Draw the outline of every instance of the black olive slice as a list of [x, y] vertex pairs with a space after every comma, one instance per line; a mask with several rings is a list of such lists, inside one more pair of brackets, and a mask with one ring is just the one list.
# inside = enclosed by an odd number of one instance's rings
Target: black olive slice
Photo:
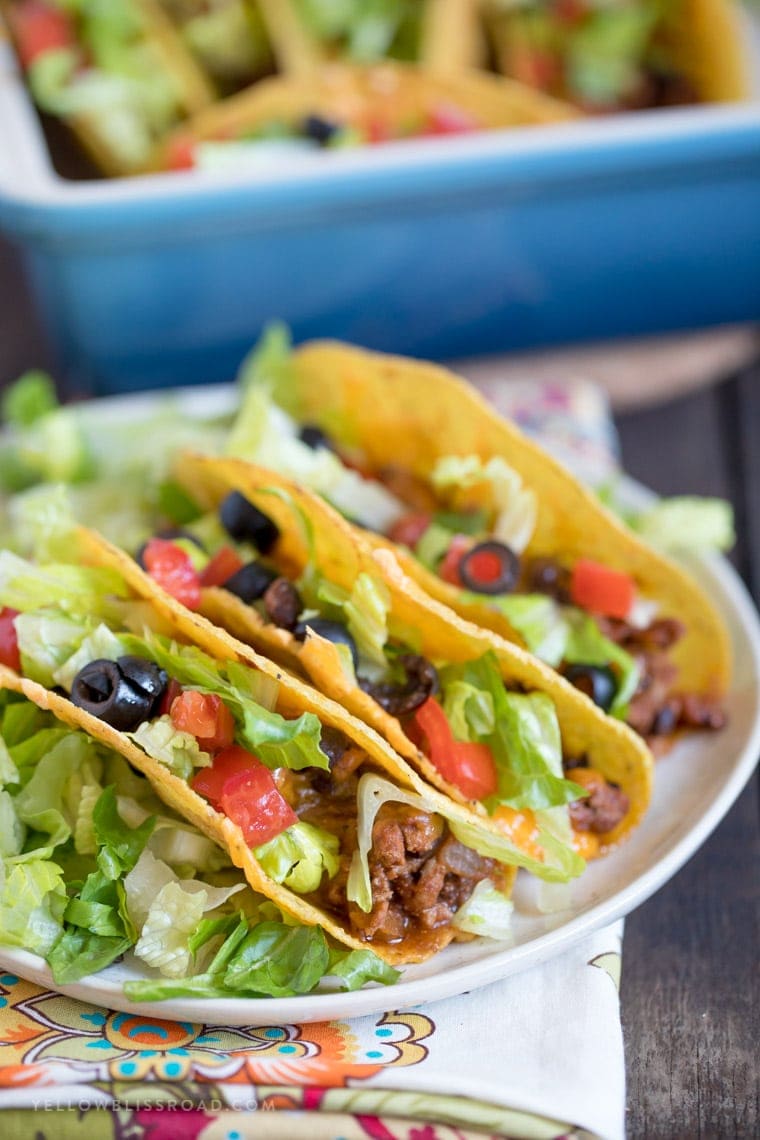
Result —
[[617, 690], [617, 680], [611, 669], [605, 666], [599, 666], [582, 663], [576, 663], [567, 666], [564, 672], [566, 679], [587, 696], [604, 711], [608, 712], [614, 700]]
[[223, 583], [222, 588], [232, 593], [246, 603], [250, 603], [263, 596], [266, 590], [277, 577], [276, 572], [266, 567], [261, 563], [254, 560], [246, 564]]
[[308, 627], [316, 634], [336, 644], [343, 644], [349, 648], [355, 669], [357, 668], [359, 659], [356, 643], [346, 626], [339, 622], [317, 617], [306, 621], [299, 621], [294, 630], [294, 635], [297, 640], [304, 641]]
[[324, 448], [332, 451], [331, 442], [320, 427], [315, 424], [306, 424], [301, 427], [298, 437], [302, 442], [312, 449]]
[[307, 138], [311, 139], [324, 148], [341, 129], [340, 124], [312, 113], [304, 119], [301, 125], [302, 134]]
[[[175, 541], [179, 539], [191, 542], [202, 551], [205, 553], [205, 548], [202, 542], [193, 534], [189, 531], [184, 529], [183, 528], [165, 528], [157, 531], [153, 537], [162, 539], [168, 541]], [[141, 544], [134, 557], [135, 561], [144, 569], [144, 554], [147, 543], [147, 541]]]
[[250, 542], [263, 553], [267, 553], [273, 546], [279, 536], [279, 530], [274, 521], [256, 507], [241, 493], [234, 491], [227, 495], [221, 504], [219, 511], [221, 522], [228, 534], [238, 542]]
[[118, 658], [116, 662], [122, 675], [135, 686], [147, 694], [151, 699], [154, 707], [161, 700], [168, 686], [168, 678], [166, 672], [153, 662], [144, 658], [133, 655], [126, 655]]
[[74, 704], [120, 731], [132, 731], [150, 717], [154, 701], [150, 694], [123, 674], [116, 662], [98, 658], [84, 666], [75, 677], [72, 685], [71, 699]]
[[414, 711], [439, 690], [439, 683], [437, 671], [430, 661], [419, 655], [408, 654], [400, 656], [397, 660], [406, 673], [407, 679], [401, 686], [389, 682], [373, 683], [359, 677], [359, 686], [377, 701], [386, 712], [397, 717], [406, 715]]
[[520, 562], [518, 556], [506, 545], [493, 539], [476, 544], [462, 556], [458, 568], [459, 577], [463, 585], [471, 591], [489, 595], [494, 595], [511, 592], [518, 583], [520, 572]]

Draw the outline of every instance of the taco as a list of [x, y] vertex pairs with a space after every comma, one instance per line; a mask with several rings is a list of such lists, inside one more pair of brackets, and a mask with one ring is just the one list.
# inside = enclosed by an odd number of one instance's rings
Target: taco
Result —
[[363, 65], [389, 59], [418, 63], [442, 71], [460, 71], [481, 62], [484, 46], [477, 12], [478, 0], [373, 0], [369, 3], [325, 4], [318, 0], [259, 0], [272, 39], [281, 72], [291, 76], [300, 76], [336, 59]]
[[456, 134], [518, 126], [547, 124], [577, 117], [572, 108], [513, 81], [476, 71], [443, 74], [409, 64], [389, 62], [372, 66], [333, 64], [300, 76], [270, 78], [201, 112], [174, 132], [159, 149], [153, 162], [159, 168], [227, 163], [295, 150], [353, 147], [427, 135]]
[[39, 108], [64, 122], [101, 171], [109, 175], [133, 174], [145, 168], [159, 140], [182, 119], [208, 105], [215, 97], [211, 84], [185, 48], [177, 32], [156, 0], [110, 0], [106, 3], [92, 3], [87, 0], [2, 0], [0, 5], [34, 99]]
[[[426, 783], [375, 731], [262, 655], [256, 654], [158, 588], [133, 560], [91, 532], [79, 530], [65, 537], [66, 560], [36, 564], [0, 551], [0, 594], [3, 651], [0, 684], [15, 687], [121, 754], [149, 779], [166, 804], [224, 849], [252, 887], [288, 915], [354, 949], [371, 948], [389, 964], [424, 960], [453, 939], [474, 932], [497, 936], [504, 931], [515, 868], [524, 867], [544, 880], [565, 881], [582, 871], [584, 863], [572, 849], [554, 812], [538, 812], [536, 834], [528, 845]], [[568, 799], [584, 790], [559, 777], [554, 782]], [[175, 588], [185, 580], [182, 564], [175, 561]]]
[[724, 720], [722, 701], [731, 675], [728, 635], [712, 604], [693, 579], [671, 560], [647, 546], [566, 470], [516, 428], [499, 417], [473, 389], [439, 366], [365, 351], [335, 343], [311, 343], [292, 353], [274, 333], [243, 367], [244, 402], [227, 451], [290, 476], [317, 491], [364, 528], [366, 540], [379, 549], [393, 549], [406, 575], [431, 596], [469, 621], [524, 646], [658, 747], [683, 728], [719, 728]]
[[484, 0], [483, 9], [496, 63], [502, 73], [594, 113], [696, 103], [735, 101], [746, 97], [750, 91], [738, 7], [730, 0], [629, 0], [612, 5], [601, 0], [529, 0], [514, 5], [495, 0]]
[[[148, 541], [137, 555], [161, 586], [175, 591], [176, 572], [165, 570], [185, 557], [184, 600], [239, 639], [296, 670], [378, 732], [430, 784], [494, 822], [541, 858], [535, 839], [537, 826], [548, 811], [573, 847], [588, 859], [617, 845], [641, 819], [651, 795], [652, 763], [644, 743], [525, 651], [463, 620], [423, 592], [401, 569], [390, 550], [375, 551], [323, 500], [273, 473], [233, 459], [213, 459], [185, 454], [175, 464], [175, 479], [206, 514], [195, 523]], [[198, 585], [194, 599], [186, 588], [193, 576], [194, 561]]]
[[180, 0], [159, 0], [161, 6], [178, 30], [186, 47], [213, 82], [219, 93], [228, 94], [245, 86], [274, 71], [274, 60], [266, 26], [258, 0]]
[[44, 957], [61, 989], [107, 967], [127, 953], [156, 975], [150, 980], [127, 983], [127, 996], [134, 1000], [186, 996], [205, 997], [288, 996], [311, 991], [328, 973], [348, 989], [368, 981], [391, 982], [397, 974], [370, 951], [357, 953], [330, 943], [320, 928], [285, 923], [275, 905], [253, 893], [220, 846], [165, 805], [148, 779], [128, 766], [122, 755], [82, 728], [76, 711], [64, 698], [4, 670], [0, 701], [0, 813], [1, 817], [0, 942]]

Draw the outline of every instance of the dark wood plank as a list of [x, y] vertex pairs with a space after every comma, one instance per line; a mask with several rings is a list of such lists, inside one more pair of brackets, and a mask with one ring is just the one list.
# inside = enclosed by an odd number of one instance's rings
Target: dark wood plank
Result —
[[[627, 920], [621, 997], [628, 1084], [629, 1137], [754, 1137], [760, 1127], [760, 1079], [757, 1061], [757, 1029], [760, 1019], [757, 967], [760, 830], [758, 826], [758, 782], [756, 778], [706, 845], [673, 880]], [[724, 494], [736, 505], [739, 540], [733, 559], [749, 585], [757, 587], [758, 537], [756, 524], [760, 478], [760, 389], [751, 371], [714, 388], [664, 406], [631, 414], [618, 421], [626, 469], [662, 493]]]

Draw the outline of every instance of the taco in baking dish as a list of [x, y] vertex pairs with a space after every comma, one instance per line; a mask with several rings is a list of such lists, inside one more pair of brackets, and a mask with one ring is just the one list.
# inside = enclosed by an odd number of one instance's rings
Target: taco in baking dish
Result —
[[[281, 911], [355, 949], [370, 948], [390, 964], [424, 960], [456, 937], [503, 932], [514, 871], [519, 866], [548, 881], [566, 881], [581, 872], [585, 863], [571, 847], [567, 815], [550, 806], [537, 812], [528, 842], [518, 828], [511, 832], [427, 784], [374, 730], [264, 656], [255, 653], [159, 588], [130, 557], [87, 530], [66, 534], [64, 561], [37, 564], [0, 551], [0, 594], [3, 653], [0, 680], [41, 702], [40, 686], [57, 714], [117, 751], [149, 778], [165, 803], [226, 850], [253, 889], [274, 902]], [[552, 803], [572, 800], [585, 791], [544, 765], [539, 777]], [[174, 561], [175, 589], [185, 578], [184, 569]]]
[[599, 0], [483, 0], [482, 8], [496, 64], [503, 73], [593, 113], [697, 103], [734, 101], [748, 96], [747, 67], [738, 7], [730, 0], [623, 0], [614, 4]]
[[359, 0], [353, 3], [324, 3], [320, 0], [258, 0], [273, 43], [280, 70], [287, 75], [302, 75], [328, 62], [340, 59], [353, 63], [366, 64], [388, 59], [420, 63], [441, 71], [456, 71], [478, 65], [485, 47], [478, 14], [478, 0]]
[[276, 907], [263, 896], [254, 894], [220, 846], [165, 805], [148, 778], [129, 766], [121, 754], [82, 727], [80, 713], [65, 698], [3, 669], [0, 697], [0, 814], [2, 818], [0, 897], [0, 947], [12, 946], [43, 957], [61, 988], [108, 967], [128, 952], [154, 976], [125, 985], [128, 998], [287, 996], [312, 991], [327, 973], [351, 990], [369, 980], [391, 982], [397, 974], [370, 951], [357, 952], [330, 943], [320, 928], [285, 922]]
[[160, 138], [186, 116], [208, 105], [215, 97], [210, 82], [184, 46], [176, 30], [156, 0], [1, 0], [0, 5], [37, 107], [65, 122], [100, 170], [109, 175], [131, 174], [145, 168]]
[[438, 136], [518, 126], [539, 125], [576, 118], [575, 109], [516, 82], [482, 72], [441, 73], [410, 64], [387, 62], [368, 66], [333, 64], [298, 76], [269, 78], [201, 112], [176, 130], [157, 151], [153, 164], [160, 169], [199, 165], [239, 165], [242, 160], [282, 155], [294, 150], [346, 148], [424, 136]]
[[205, 514], [185, 529], [149, 540], [137, 554], [157, 583], [249, 645], [308, 677], [318, 688], [380, 733], [426, 781], [473, 809], [541, 858], [536, 823], [549, 811], [565, 841], [589, 859], [622, 841], [642, 818], [651, 794], [652, 760], [643, 742], [526, 652], [463, 620], [425, 594], [401, 569], [390, 551], [376, 551], [322, 499], [271, 472], [234, 459], [215, 459], [184, 454], [174, 464], [177, 482]]
[[227, 451], [290, 476], [316, 490], [363, 528], [374, 547], [394, 549], [403, 569], [426, 593], [468, 620], [523, 645], [584, 691], [605, 711], [621, 719], [659, 747], [679, 728], [718, 728], [724, 721], [722, 701], [730, 676], [730, 649], [726, 630], [711, 603], [693, 579], [669, 559], [647, 546], [566, 470], [514, 426], [503, 420], [473, 389], [442, 367], [331, 343], [310, 343], [293, 352], [274, 333], [243, 367], [244, 402]]

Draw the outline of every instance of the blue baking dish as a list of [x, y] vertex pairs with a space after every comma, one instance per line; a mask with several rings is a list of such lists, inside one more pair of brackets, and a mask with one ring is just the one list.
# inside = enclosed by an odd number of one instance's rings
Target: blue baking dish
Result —
[[0, 228], [18, 245], [60, 357], [62, 374], [73, 387], [102, 393], [228, 379], [266, 321], [286, 319], [297, 339], [328, 335], [413, 355], [442, 358], [760, 318], [760, 103], [680, 109], [482, 135], [395, 143], [367, 150], [309, 156], [266, 171], [158, 175], [110, 182], [69, 182], [55, 174], [9, 50], [0, 48]]

